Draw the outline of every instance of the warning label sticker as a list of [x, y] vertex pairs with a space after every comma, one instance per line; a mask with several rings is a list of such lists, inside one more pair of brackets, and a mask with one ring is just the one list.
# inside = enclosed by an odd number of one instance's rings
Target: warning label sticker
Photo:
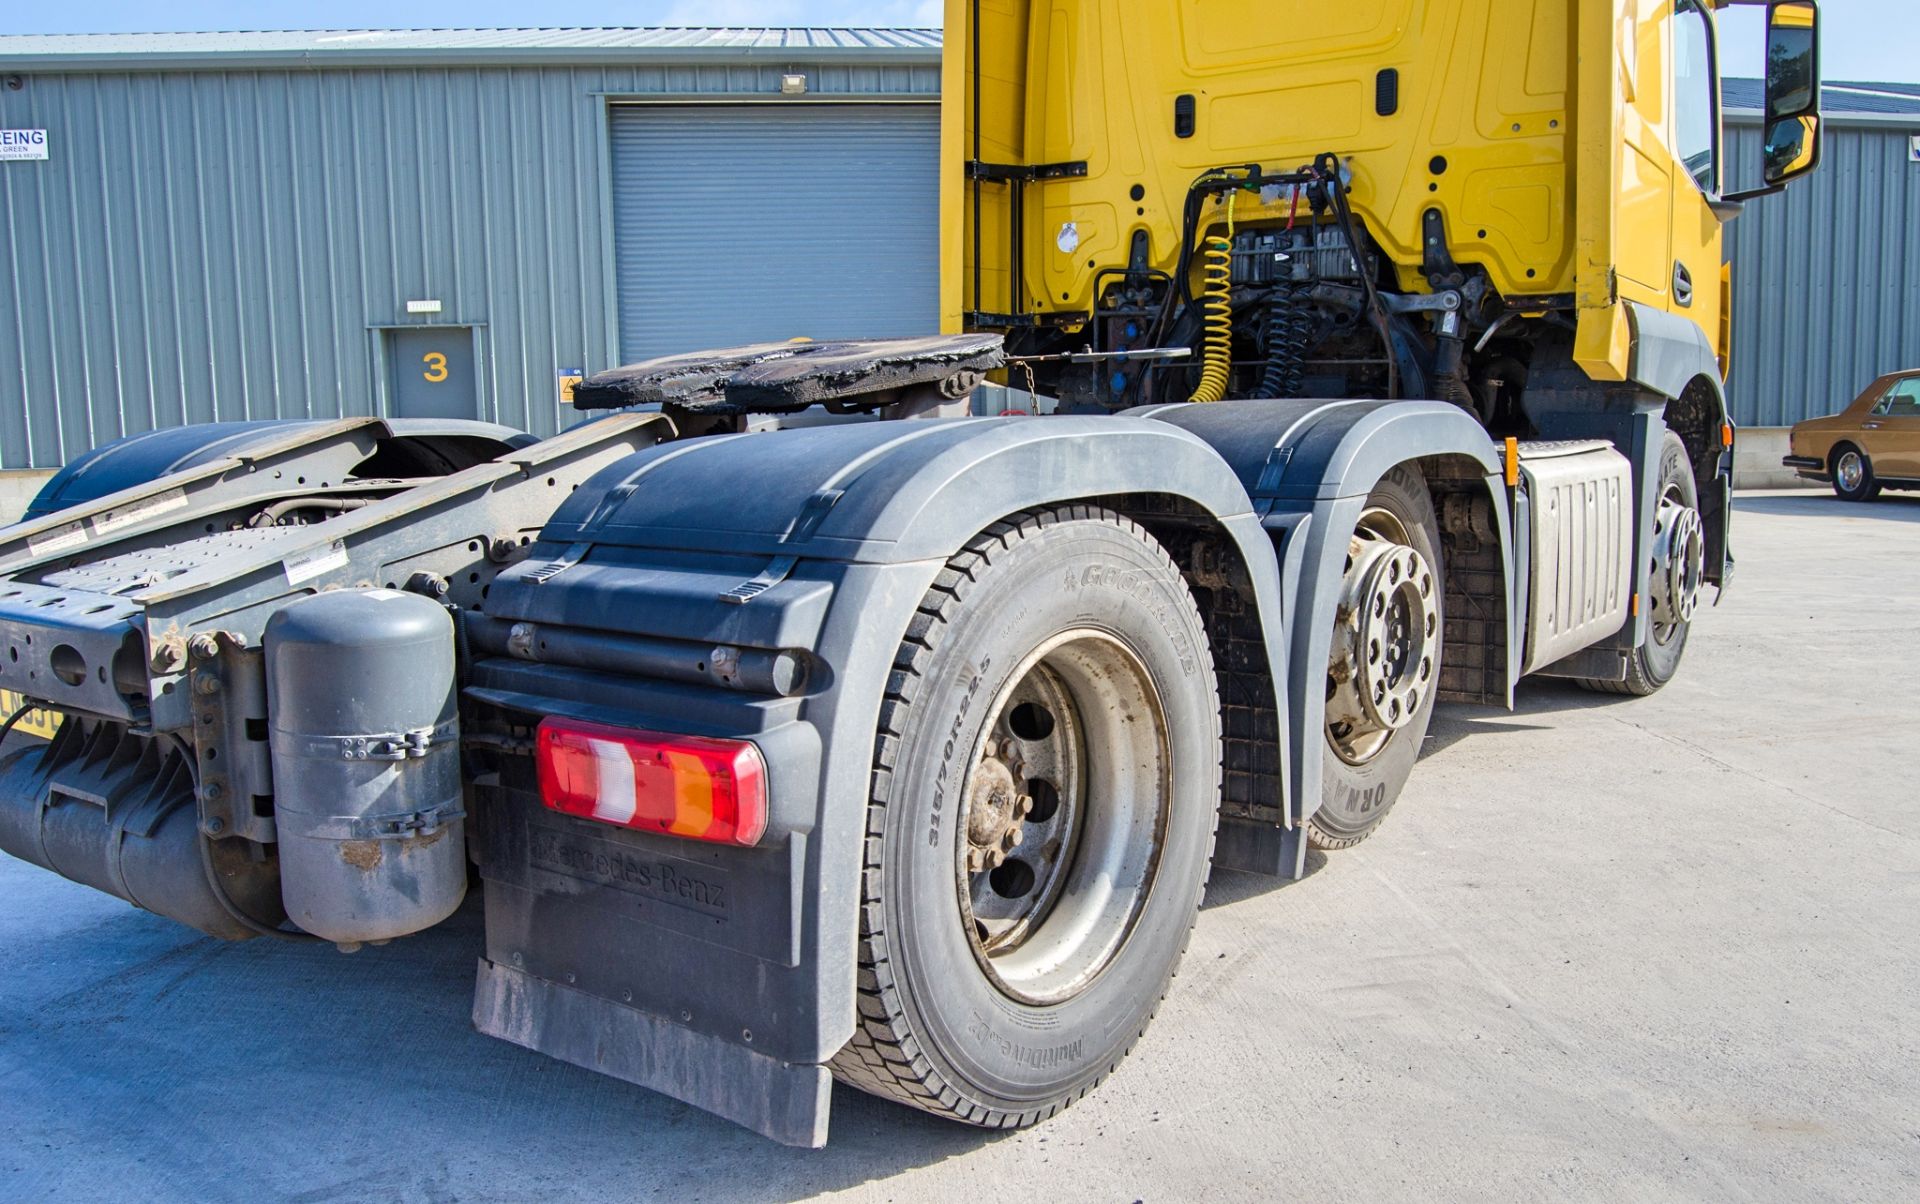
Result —
[[296, 585], [349, 565], [350, 559], [342, 541], [337, 540], [322, 547], [309, 550], [283, 560], [283, 569], [289, 584]]
[[35, 556], [48, 555], [83, 545], [88, 541], [85, 525], [81, 520], [75, 520], [36, 535], [29, 536], [27, 542], [30, 553]]
[[185, 507], [189, 503], [184, 489], [177, 487], [95, 515], [90, 521], [95, 535], [104, 535], [157, 517], [168, 512]]

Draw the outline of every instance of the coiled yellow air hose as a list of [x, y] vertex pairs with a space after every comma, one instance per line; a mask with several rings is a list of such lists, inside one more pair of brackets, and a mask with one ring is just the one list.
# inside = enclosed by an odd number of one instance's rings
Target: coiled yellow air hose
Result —
[[1226, 237], [1209, 238], [1203, 251], [1203, 338], [1201, 379], [1189, 400], [1196, 403], [1210, 403], [1223, 400], [1230, 378], [1232, 325], [1230, 280], [1234, 207], [1237, 194], [1236, 190], [1228, 194]]

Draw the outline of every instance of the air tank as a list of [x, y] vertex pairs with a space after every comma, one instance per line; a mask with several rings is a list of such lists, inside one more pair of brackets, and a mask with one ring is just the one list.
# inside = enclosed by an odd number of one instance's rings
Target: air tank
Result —
[[269, 620], [264, 639], [269, 695], [270, 747], [283, 902], [290, 920], [307, 931], [348, 948], [416, 932], [442, 921], [459, 907], [467, 886], [453, 622], [444, 607], [422, 596], [390, 589], [325, 592], [288, 605]]

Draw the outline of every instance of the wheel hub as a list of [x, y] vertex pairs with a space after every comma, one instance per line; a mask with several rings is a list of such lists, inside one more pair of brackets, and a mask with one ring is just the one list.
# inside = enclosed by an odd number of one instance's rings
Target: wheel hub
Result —
[[1330, 741], [1341, 757], [1357, 765], [1377, 754], [1393, 733], [1409, 724], [1432, 689], [1439, 636], [1437, 586], [1431, 565], [1417, 549], [1364, 520], [1351, 539], [1330, 652], [1326, 722]]
[[1668, 629], [1690, 621], [1696, 611], [1704, 580], [1705, 546], [1704, 529], [1697, 509], [1684, 503], [1676, 494], [1669, 492], [1661, 501], [1656, 512], [1650, 586], [1652, 619], [1659, 628]]
[[1841, 456], [1837, 465], [1836, 476], [1841, 487], [1850, 492], [1857, 490], [1860, 486], [1864, 475], [1862, 460], [1858, 453], [1848, 450]]
[[[1018, 789], [1013, 768], [990, 753], [983, 758], [970, 777], [968, 788], [968, 870], [975, 873], [996, 868], [1024, 841], [1023, 821], [1033, 808], [1033, 798]], [[1007, 752], [1014, 752], [1013, 742], [1007, 741]]]
[[1004, 993], [1028, 1003], [1042, 1003], [1070, 997], [1101, 971], [1120, 948], [1149, 891], [1171, 794], [1167, 727], [1151, 678], [1133, 652], [1105, 631], [1075, 630], [1056, 637], [1029, 657], [996, 701], [966, 783], [956, 879], [962, 923], [981, 966]]

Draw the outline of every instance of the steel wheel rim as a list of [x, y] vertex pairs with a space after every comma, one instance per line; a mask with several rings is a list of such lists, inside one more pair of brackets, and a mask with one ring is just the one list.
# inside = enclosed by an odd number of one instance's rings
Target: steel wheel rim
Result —
[[1836, 476], [1842, 488], [1850, 493], [1858, 490], [1864, 478], [1864, 466], [1860, 453], [1849, 450], [1840, 456], [1836, 469]]
[[1377, 508], [1363, 512], [1351, 537], [1329, 654], [1325, 730], [1330, 749], [1346, 763], [1358, 766], [1375, 759], [1412, 720], [1437, 684], [1439, 640], [1438, 601], [1440, 586], [1431, 565], [1413, 545], [1405, 524], [1388, 510]]
[[1153, 886], [1172, 801], [1171, 742], [1159, 696], [1141, 659], [1112, 633], [1084, 627], [1055, 635], [1027, 657], [995, 700], [962, 792], [955, 866], [961, 922], [976, 959], [996, 989], [1019, 1002], [1049, 1005], [1075, 996], [1110, 966], [1135, 925]]
[[1688, 505], [1676, 485], [1668, 485], [1656, 509], [1651, 589], [1652, 635], [1655, 642], [1663, 646], [1671, 642], [1677, 632], [1692, 620], [1704, 582], [1705, 552], [1704, 530], [1697, 509]]

